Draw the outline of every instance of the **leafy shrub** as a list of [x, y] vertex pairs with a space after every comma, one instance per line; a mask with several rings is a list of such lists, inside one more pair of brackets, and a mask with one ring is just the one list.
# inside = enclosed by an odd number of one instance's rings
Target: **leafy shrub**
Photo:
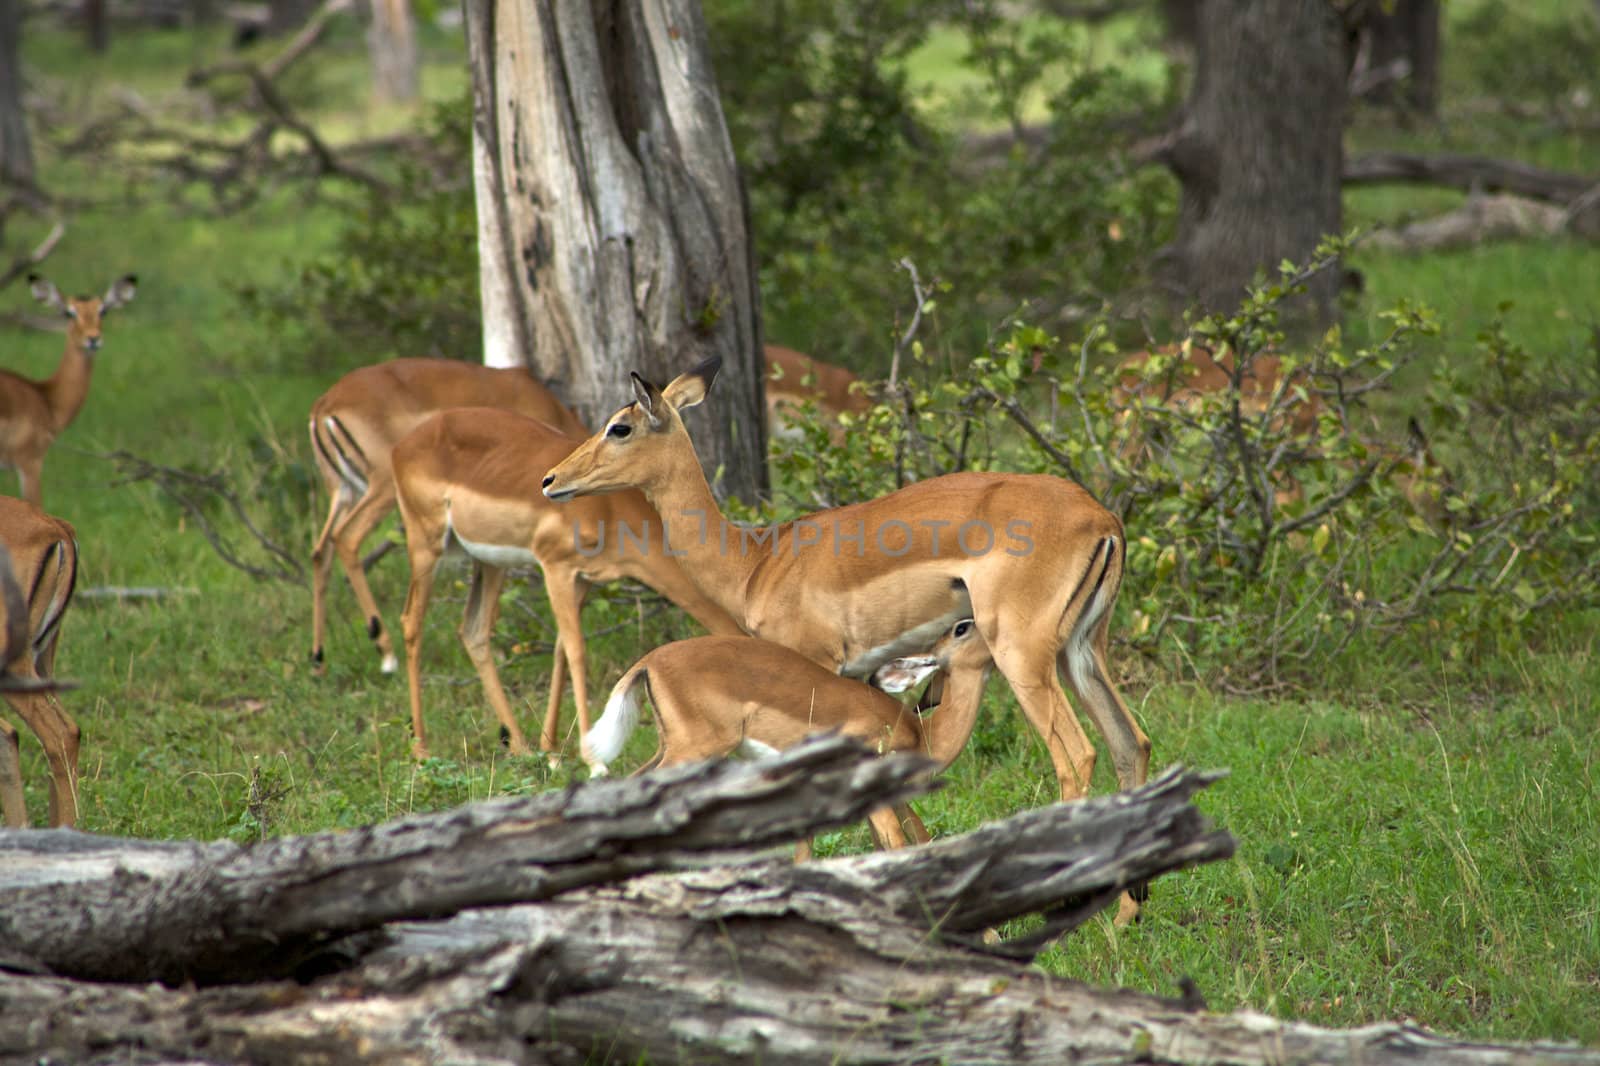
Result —
[[278, 288], [243, 287], [237, 292], [245, 309], [265, 322], [282, 341], [279, 357], [320, 370], [346, 370], [394, 355], [478, 358], [482, 348], [475, 210], [470, 175], [471, 104], [469, 95], [433, 109], [424, 134], [430, 147], [417, 157], [422, 160], [447, 159], [456, 163], [442, 174], [434, 166], [414, 160], [400, 165], [394, 194], [371, 191], [352, 213], [333, 250], [298, 266], [288, 284]]
[[[956, 470], [1006, 469], [1068, 476], [1086, 485], [1125, 519], [1130, 544], [1121, 634], [1176, 671], [1196, 670], [1235, 689], [1265, 689], [1319, 680], [1343, 652], [1370, 660], [1385, 644], [1375, 638], [1419, 625], [1451, 656], [1525, 636], [1542, 609], [1563, 601], [1596, 602], [1600, 568], [1593, 560], [1596, 531], [1579, 505], [1600, 460], [1600, 425], [1592, 386], [1562, 414], [1564, 434], [1550, 420], [1509, 414], [1525, 403], [1468, 392], [1465, 377], [1439, 376], [1432, 385], [1433, 406], [1458, 413], [1442, 427], [1477, 447], [1518, 423], [1537, 443], [1457, 473], [1446, 472], [1424, 440], [1394, 444], [1381, 437], [1367, 407], [1411, 356], [1413, 340], [1437, 330], [1430, 312], [1402, 304], [1387, 314], [1391, 331], [1376, 345], [1348, 350], [1335, 329], [1305, 351], [1286, 349], [1277, 314], [1311, 273], [1334, 265], [1343, 243], [1332, 241], [1304, 271], [1285, 265], [1283, 282], [1255, 290], [1234, 315], [1209, 315], [1192, 323], [1186, 342], [1232, 353], [1234, 374], [1229, 387], [1171, 403], [1177, 355], [1149, 352], [1136, 369], [1124, 367], [1104, 322], [1071, 348], [1036, 326], [1013, 320], [966, 369], [932, 368], [914, 342], [905, 348], [910, 371], [834, 445], [823, 425], [805, 427], [801, 445], [774, 444], [774, 463], [789, 487], [781, 505], [790, 513], [882, 495], [903, 483]], [[1270, 353], [1282, 363], [1277, 386], [1264, 397], [1241, 389], [1256, 363]], [[1479, 343], [1487, 359], [1515, 361], [1514, 348], [1496, 326]], [[1313, 402], [1315, 419], [1295, 418]]]

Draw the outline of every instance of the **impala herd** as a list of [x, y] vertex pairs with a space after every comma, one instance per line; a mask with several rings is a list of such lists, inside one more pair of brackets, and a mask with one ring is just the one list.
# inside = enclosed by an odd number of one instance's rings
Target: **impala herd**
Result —
[[[1121, 521], [1076, 483], [1042, 474], [957, 473], [920, 481], [889, 495], [762, 529], [735, 526], [719, 511], [680, 413], [708, 399], [720, 365], [714, 359], [661, 386], [632, 374], [630, 399], [594, 433], [528, 372], [439, 359], [398, 359], [350, 372], [313, 403], [309, 426], [312, 451], [331, 503], [312, 550], [312, 659], [319, 674], [325, 668], [328, 582], [337, 557], [354, 593], [386, 674], [400, 665], [364, 571], [362, 544], [393, 509], [399, 510], [412, 572], [401, 623], [416, 758], [428, 756], [420, 676], [423, 631], [437, 565], [451, 547], [468, 556], [472, 574], [460, 636], [512, 755], [532, 754], [498, 675], [490, 642], [507, 568], [538, 566], [558, 629], [539, 750], [555, 765], [560, 753], [559, 707], [570, 675], [582, 758], [597, 778], [619, 756], [647, 697], [654, 709], [659, 749], [647, 767], [786, 748], [811, 732], [838, 729], [887, 751], [921, 751], [944, 769], [968, 743], [990, 672], [999, 670], [1050, 755], [1060, 797], [1072, 801], [1088, 790], [1097, 755], [1062, 687], [1062, 678], [1107, 744], [1122, 789], [1145, 782], [1152, 746], [1114, 684], [1106, 659], [1109, 622], [1124, 573], [1126, 540]], [[56, 374], [41, 383], [0, 370], [0, 462], [18, 470], [24, 500], [0, 496], [0, 543], [7, 638], [0, 681], [10, 705], [42, 741], [50, 768], [49, 823], [74, 825], [79, 728], [52, 693], [50, 678], [62, 616], [71, 601], [78, 559], [73, 527], [39, 509], [44, 452], [83, 405], [105, 314], [133, 299], [136, 281], [130, 274], [98, 298], [65, 299], [48, 280], [32, 278], [34, 298], [68, 318], [66, 350]], [[591, 729], [582, 607], [591, 585], [628, 578], [645, 584], [684, 610], [712, 634], [656, 647], [623, 674]], [[813, 404], [835, 423], [872, 405], [854, 374], [774, 345], [766, 349], [769, 424], [780, 435], [794, 405]], [[17, 731], [0, 719], [0, 801], [7, 826], [26, 826]], [[901, 807], [872, 815], [873, 836], [886, 848], [929, 839], [914, 811]], [[1196, 362], [1173, 399], [1225, 386], [1228, 375]], [[1279, 387], [1275, 366], [1259, 361], [1246, 404]], [[919, 704], [894, 697], [930, 681]], [[1124, 896], [1119, 921], [1138, 912]]]

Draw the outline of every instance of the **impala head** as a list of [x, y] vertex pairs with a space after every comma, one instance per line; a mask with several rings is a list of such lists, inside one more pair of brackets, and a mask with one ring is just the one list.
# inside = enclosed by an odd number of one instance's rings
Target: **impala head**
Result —
[[631, 377], [635, 400], [615, 413], [600, 431], [577, 448], [548, 472], [542, 483], [544, 493], [550, 500], [563, 501], [574, 497], [637, 487], [646, 488], [670, 476], [673, 448], [693, 450], [679, 412], [702, 403], [720, 367], [721, 357], [713, 357], [660, 389], [634, 372]]
[[137, 277], [129, 274], [113, 282], [103, 296], [64, 297], [53, 283], [38, 275], [30, 275], [29, 280], [32, 294], [36, 300], [56, 310], [69, 319], [68, 339], [90, 353], [98, 351], [102, 342], [102, 319], [106, 313], [131, 301], [136, 293]]
[[892, 694], [899, 694], [916, 687], [938, 670], [952, 671], [968, 668], [985, 668], [992, 662], [992, 656], [972, 618], [958, 620], [928, 654], [894, 659], [877, 670], [871, 679], [874, 686]]

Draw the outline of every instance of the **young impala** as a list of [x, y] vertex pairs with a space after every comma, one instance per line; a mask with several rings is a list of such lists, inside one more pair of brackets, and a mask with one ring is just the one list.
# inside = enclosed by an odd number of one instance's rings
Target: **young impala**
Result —
[[[77, 771], [80, 729], [45, 684], [52, 676], [61, 623], [73, 595], [78, 558], [74, 527], [25, 501], [10, 497], [0, 497], [0, 542], [9, 557], [6, 568], [5, 629], [7, 636], [4, 695], [7, 703], [42, 742], [50, 771], [49, 825], [73, 827], [77, 816]], [[22, 786], [18, 732], [0, 718], [0, 808], [7, 826], [28, 826]]]
[[64, 354], [53, 376], [40, 382], [0, 369], [0, 465], [17, 470], [22, 497], [37, 506], [42, 506], [41, 476], [45, 456], [53, 442], [77, 416], [88, 395], [95, 356], [102, 346], [102, 319], [109, 311], [128, 304], [136, 293], [136, 277], [130, 274], [112, 283], [103, 296], [64, 297], [52, 282], [36, 275], [29, 275], [32, 297], [65, 316], [68, 321]]
[[[943, 769], [955, 759], [969, 737], [992, 660], [971, 619], [959, 621], [928, 655], [899, 658], [877, 669], [870, 685], [838, 675], [786, 648], [763, 639], [741, 636], [711, 636], [669, 643], [647, 654], [626, 672], [613, 689], [602, 715], [581, 746], [592, 776], [605, 776], [639, 721], [643, 692], [654, 706], [658, 750], [640, 771], [736, 753], [758, 755], [786, 749], [812, 733], [837, 730], [875, 746], [880, 751], [922, 751]], [[880, 847], [905, 847], [902, 819], [913, 827], [913, 836], [925, 843], [928, 834], [913, 811], [877, 811], [870, 820]], [[891, 695], [913, 688], [939, 669], [950, 673], [938, 708], [926, 719]]]
[[645, 583], [677, 604], [713, 633], [740, 633], [736, 620], [702, 594], [665, 547], [660, 519], [641, 494], [632, 491], [586, 501], [579, 507], [555, 507], [539, 492], [543, 474], [580, 442], [551, 426], [498, 408], [461, 408], [437, 414], [400, 441], [392, 451], [393, 479], [411, 563], [411, 581], [402, 617], [416, 756], [428, 755], [421, 708], [420, 659], [423, 625], [437, 565], [449, 544], [459, 545], [471, 558], [473, 575], [460, 636], [515, 755], [530, 751], [499, 681], [490, 646], [506, 567], [539, 565], [559, 633], [540, 748], [555, 760], [559, 707], [567, 670], [571, 672], [581, 739], [589, 730], [585, 648], [580, 611], [591, 583], [631, 578]]
[[798, 435], [788, 424], [788, 413], [799, 405], [809, 402], [815, 405], [819, 413], [835, 421], [841, 413], [861, 414], [871, 408], [872, 401], [860, 385], [858, 376], [843, 368], [826, 363], [789, 348], [768, 344], [764, 350], [766, 372], [765, 393], [768, 412], [768, 432], [774, 438], [792, 438]]

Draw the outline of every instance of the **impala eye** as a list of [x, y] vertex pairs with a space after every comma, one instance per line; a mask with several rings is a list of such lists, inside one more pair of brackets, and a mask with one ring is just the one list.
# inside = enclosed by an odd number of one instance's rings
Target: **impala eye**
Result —
[[953, 637], [957, 639], [963, 639], [970, 633], [974, 625], [974, 621], [969, 619], [958, 622], [953, 630]]
[[607, 431], [608, 436], [616, 438], [626, 438], [632, 433], [632, 427], [625, 423], [614, 423]]

